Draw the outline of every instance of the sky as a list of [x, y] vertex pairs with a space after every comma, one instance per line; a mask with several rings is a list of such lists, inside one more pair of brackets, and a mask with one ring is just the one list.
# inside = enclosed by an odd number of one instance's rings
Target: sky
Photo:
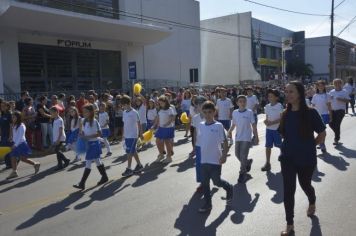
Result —
[[[330, 35], [330, 16], [308, 16], [295, 14], [272, 9], [257, 5], [243, 0], [196, 0], [200, 2], [200, 16], [201, 20], [227, 15], [237, 13], [247, 12], [251, 11], [253, 17], [294, 31], [305, 31], [307, 38]], [[331, 9], [331, 0], [253, 0], [256, 2], [277, 7], [295, 11], [319, 14], [326, 15], [330, 15]], [[356, 14], [356, 0], [345, 0], [345, 2], [335, 9], [335, 22], [334, 26], [336, 35], [343, 29]], [[356, 22], [340, 35], [340, 37], [351, 42], [356, 43]], [[344, 0], [335, 0], [335, 6], [342, 1]]]

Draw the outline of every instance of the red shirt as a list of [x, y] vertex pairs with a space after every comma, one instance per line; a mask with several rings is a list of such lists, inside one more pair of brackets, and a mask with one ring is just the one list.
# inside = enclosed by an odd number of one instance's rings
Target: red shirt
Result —
[[83, 111], [83, 107], [89, 102], [85, 99], [80, 99], [76, 102], [76, 106], [78, 110], [79, 114], [81, 114], [82, 116]]

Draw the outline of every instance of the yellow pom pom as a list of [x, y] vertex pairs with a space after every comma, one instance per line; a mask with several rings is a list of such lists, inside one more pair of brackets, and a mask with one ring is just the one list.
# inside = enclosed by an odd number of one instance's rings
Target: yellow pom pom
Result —
[[0, 147], [0, 159], [3, 159], [7, 154], [11, 152], [11, 148], [9, 147]]
[[140, 94], [142, 89], [142, 87], [140, 83], [136, 83], [134, 86], [133, 91], [134, 89], [134, 94]]
[[144, 142], [148, 142], [152, 139], [153, 135], [153, 130], [149, 130], [144, 133], [143, 134], [143, 140]]
[[189, 116], [188, 118], [186, 111], [185, 113], [184, 111], [181, 115], [180, 119], [182, 123], [186, 124], [190, 122]]

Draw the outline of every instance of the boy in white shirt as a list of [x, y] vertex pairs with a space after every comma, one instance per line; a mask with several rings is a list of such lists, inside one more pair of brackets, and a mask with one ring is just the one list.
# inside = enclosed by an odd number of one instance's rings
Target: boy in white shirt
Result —
[[256, 125], [258, 121], [257, 116], [257, 111], [259, 103], [257, 96], [253, 94], [253, 89], [251, 87], [247, 87], [249, 88], [246, 88], [246, 94], [247, 92], [246, 101], [247, 101], [246, 108], [252, 110], [255, 117], [255, 119]]
[[110, 137], [110, 132], [109, 123], [110, 119], [108, 114], [106, 111], [106, 105], [105, 103], [101, 103], [99, 108], [99, 112], [98, 121], [100, 125], [100, 127], [102, 131], [102, 136], [101, 141], [104, 142], [105, 146], [107, 150], [107, 153], [105, 157], [108, 157], [112, 155], [111, 148], [108, 139], [109, 135]]
[[[230, 129], [231, 125], [231, 118], [232, 112], [234, 107], [232, 102], [230, 98], [227, 98], [227, 92], [225, 88], [221, 88], [219, 89], [220, 93], [220, 97], [217, 101], [216, 103], [216, 107], [218, 115], [218, 121], [223, 124], [225, 130], [227, 131]], [[231, 138], [230, 140], [230, 145], [234, 144], [233, 143], [233, 141]]]
[[246, 108], [247, 98], [243, 95], [238, 96], [236, 101], [239, 108], [233, 112], [232, 117], [232, 125], [228, 133], [228, 137], [232, 137], [232, 133], [236, 126], [235, 145], [235, 154], [241, 164], [240, 169], [240, 174], [238, 180], [239, 183], [245, 183], [248, 179], [249, 176], [246, 174], [250, 171], [253, 160], [248, 158], [249, 150], [251, 146], [252, 140], [252, 134], [253, 132], [255, 145], [259, 142], [257, 130], [257, 126], [255, 121], [255, 117], [252, 111]]
[[59, 116], [59, 112], [57, 108], [58, 107], [51, 107], [50, 110], [51, 116], [53, 120], [53, 144], [57, 157], [57, 162], [58, 162], [57, 166], [56, 171], [61, 170], [68, 166], [70, 162], [61, 151], [62, 145], [65, 143], [66, 137], [64, 130], [64, 123], [63, 119]]
[[281, 137], [278, 131], [281, 115], [283, 111], [283, 107], [278, 101], [280, 94], [278, 90], [272, 89], [267, 92], [269, 104], [266, 105], [264, 109], [265, 110], [266, 118], [264, 122], [266, 126], [266, 164], [260, 169], [263, 171], [270, 171], [271, 169], [270, 159], [273, 146], [280, 148], [282, 143]]
[[[134, 173], [138, 173], [142, 171], [143, 167], [140, 161], [136, 148], [138, 137], [140, 137], [143, 141], [141, 126], [139, 116], [137, 111], [132, 108], [131, 103], [131, 98], [126, 95], [121, 98], [121, 103], [124, 109], [123, 116], [124, 127], [123, 128], [123, 136], [125, 139], [125, 143], [126, 151], [128, 158], [128, 166], [125, 171], [122, 175], [124, 177], [131, 177]], [[131, 169], [132, 159], [134, 157], [137, 163], [137, 164], [134, 170]]]
[[198, 131], [198, 138], [201, 149], [201, 166], [202, 188], [203, 186], [205, 204], [199, 209], [199, 212], [204, 213], [208, 212], [212, 209], [212, 205], [210, 187], [210, 180], [212, 180], [215, 185], [223, 188], [226, 192], [226, 201], [229, 203], [233, 198], [233, 186], [224, 180], [221, 179], [221, 172], [222, 166], [226, 161], [228, 150], [228, 144], [224, 128], [222, 124], [214, 120], [215, 113], [216, 111], [214, 103], [210, 102], [205, 102], [202, 108], [204, 115], [206, 121], [199, 124]]

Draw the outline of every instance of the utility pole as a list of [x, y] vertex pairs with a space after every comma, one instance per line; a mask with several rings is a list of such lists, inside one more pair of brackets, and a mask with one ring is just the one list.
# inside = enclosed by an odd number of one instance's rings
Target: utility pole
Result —
[[335, 70], [335, 56], [334, 33], [334, 0], [332, 0], [331, 15], [331, 27], [330, 40], [329, 57], [329, 78], [330, 82], [334, 80]]

